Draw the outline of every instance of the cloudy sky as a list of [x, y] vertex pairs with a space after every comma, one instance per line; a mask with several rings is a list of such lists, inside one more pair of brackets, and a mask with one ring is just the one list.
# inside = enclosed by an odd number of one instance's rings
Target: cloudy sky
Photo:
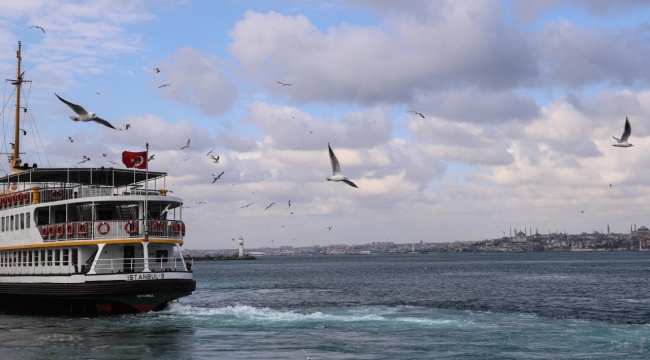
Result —
[[[650, 225], [650, 86], [650, 5], [644, 0], [536, 0], [399, 1], [385, 0], [297, 1], [114, 1], [2, 0], [0, 6], [0, 72], [7, 78], [15, 77], [15, 50], [22, 40], [25, 77], [34, 83], [25, 87], [30, 112], [25, 120], [24, 159], [45, 166], [66, 167], [90, 156], [92, 166], [110, 166], [124, 150], [139, 151], [150, 142], [151, 169], [170, 173], [165, 185], [185, 200], [184, 220], [188, 223], [187, 249], [233, 248], [232, 238], [243, 234], [247, 246], [358, 244], [375, 241], [434, 242], [496, 238], [516, 228], [532, 227], [542, 233], [561, 231], [573, 233], [606, 230], [627, 232], [631, 224]], [[131, 124], [129, 131], [116, 131], [91, 123], [70, 122], [70, 111], [54, 94], [82, 105], [118, 127]], [[324, 180], [332, 174], [327, 151], [328, 141], [340, 160], [342, 170], [359, 188]], [[620, 137], [626, 116], [632, 123], [631, 148], [614, 148], [612, 135]], [[221, 158], [218, 165], [205, 156], [211, 150]], [[7, 99], [13, 87], [5, 83], [3, 99]], [[226, 172], [214, 185], [210, 174]], [[11, 115], [8, 109], [2, 115], [5, 122]], [[192, 147], [181, 150], [189, 138]]]

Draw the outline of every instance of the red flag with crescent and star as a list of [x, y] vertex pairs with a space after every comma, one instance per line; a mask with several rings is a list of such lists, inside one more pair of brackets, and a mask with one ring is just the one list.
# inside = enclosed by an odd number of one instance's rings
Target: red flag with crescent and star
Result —
[[122, 154], [122, 161], [127, 168], [147, 169], [147, 151], [138, 152], [134, 152], [124, 151]]

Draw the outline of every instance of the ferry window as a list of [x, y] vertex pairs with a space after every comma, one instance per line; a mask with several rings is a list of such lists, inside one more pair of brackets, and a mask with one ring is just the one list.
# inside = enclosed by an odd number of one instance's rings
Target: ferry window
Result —
[[52, 250], [47, 250], [47, 266], [52, 266]]
[[76, 249], [72, 249], [71, 254], [71, 261], [73, 266], [76, 266], [78, 263], [78, 249], [74, 248]]
[[24, 219], [24, 215], [22, 212], [20, 215], [20, 229], [24, 229], [25, 228]]
[[32, 251], [28, 251], [28, 266], [32, 266]]
[[60, 265], [60, 249], [56, 249], [55, 252], [55, 264], [53, 265], [58, 266]]
[[34, 252], [34, 266], [39, 266], [39, 251], [37, 250], [35, 251]]
[[62, 249], [62, 265], [65, 266], [69, 265], [69, 250], [67, 249]]
[[166, 250], [156, 250], [156, 262], [167, 262], [168, 260], [168, 251]]
[[10, 217], [10, 230], [13, 230], [14, 228], [14, 217], [12, 214]]
[[46, 261], [45, 253], [46, 255], [46, 250], [41, 250], [40, 252], [40, 256], [41, 266], [46, 266], [45, 259]]
[[1, 226], [1, 231], [4, 232], [5, 230], [5, 219], [6, 218], [2, 217]]
[[0, 267], [4, 267], [4, 253], [0, 253]]
[[26, 228], [30, 228], [30, 214], [29, 212], [25, 214], [26, 222]]

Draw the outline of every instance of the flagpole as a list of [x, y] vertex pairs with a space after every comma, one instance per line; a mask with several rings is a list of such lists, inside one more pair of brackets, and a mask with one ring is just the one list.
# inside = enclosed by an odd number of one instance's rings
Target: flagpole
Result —
[[149, 145], [150, 144], [146, 143], [146, 154], [145, 158], [146, 164], [145, 186], [145, 190], [144, 213], [144, 226], [145, 230], [144, 237], [145, 241], [148, 241], [149, 236], [148, 221], [148, 153]]

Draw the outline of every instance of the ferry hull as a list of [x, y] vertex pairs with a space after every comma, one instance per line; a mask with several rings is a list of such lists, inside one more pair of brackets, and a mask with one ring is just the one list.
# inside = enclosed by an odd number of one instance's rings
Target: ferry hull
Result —
[[82, 314], [145, 312], [162, 308], [171, 301], [190, 295], [196, 289], [196, 281], [188, 279], [165, 279], [163, 280], [137, 281], [132, 282], [116, 281], [76, 283], [65, 284], [37, 283], [0, 283], [0, 308], [21, 312], [48, 312]]

